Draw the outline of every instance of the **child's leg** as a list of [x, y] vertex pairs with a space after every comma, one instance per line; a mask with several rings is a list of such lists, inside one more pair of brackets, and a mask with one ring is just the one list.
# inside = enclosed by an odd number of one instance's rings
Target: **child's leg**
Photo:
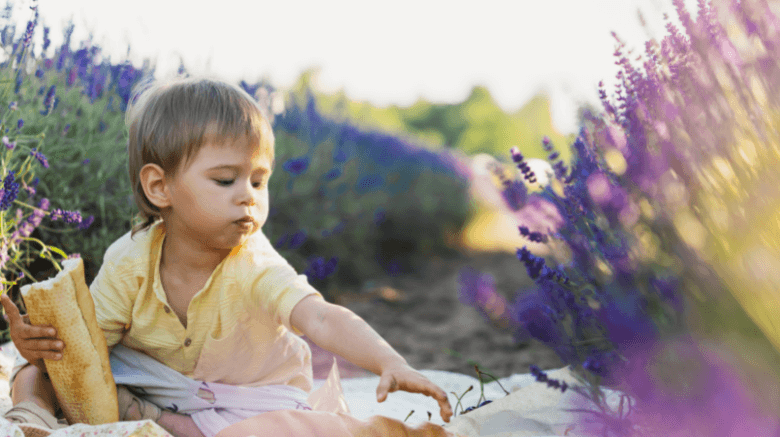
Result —
[[175, 413], [165, 410], [164, 409], [162, 415], [158, 423], [164, 429], [175, 437], [205, 437], [190, 416]]
[[14, 380], [12, 392], [12, 404], [16, 405], [22, 402], [30, 401], [50, 412], [54, 416], [58, 406], [56, 397], [53, 386], [50, 380], [44, 376], [42, 372], [35, 366], [29, 365], [18, 371]]

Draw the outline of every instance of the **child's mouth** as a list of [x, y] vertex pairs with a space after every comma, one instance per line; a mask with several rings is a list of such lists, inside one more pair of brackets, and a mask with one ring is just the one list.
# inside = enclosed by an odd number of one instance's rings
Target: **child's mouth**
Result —
[[235, 221], [234, 223], [236, 223], [240, 228], [250, 230], [254, 227], [254, 222], [255, 221], [242, 219], [242, 220]]

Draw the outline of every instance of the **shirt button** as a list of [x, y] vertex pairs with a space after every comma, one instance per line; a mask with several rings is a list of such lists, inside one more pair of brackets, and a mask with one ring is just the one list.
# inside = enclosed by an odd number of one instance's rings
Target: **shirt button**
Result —
[[170, 314], [171, 311], [169, 307], [167, 306], [165, 306], [164, 309], [166, 313]]
[[185, 347], [187, 347], [191, 345], [191, 341], [192, 342], [190, 338], [187, 338], [184, 343]]

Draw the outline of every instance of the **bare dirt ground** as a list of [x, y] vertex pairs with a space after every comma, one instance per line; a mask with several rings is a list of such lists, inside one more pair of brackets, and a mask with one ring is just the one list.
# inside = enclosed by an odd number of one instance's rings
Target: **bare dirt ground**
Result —
[[[514, 343], [511, 334], [492, 325], [475, 309], [462, 304], [458, 299], [458, 274], [462, 268], [469, 266], [493, 276], [497, 289], [511, 302], [515, 291], [528, 288], [532, 284], [522, 265], [512, 253], [465, 253], [458, 257], [450, 259], [432, 258], [427, 268], [415, 274], [366, 285], [363, 294], [345, 296], [337, 302], [353, 311], [365, 320], [416, 369], [430, 369], [451, 371], [475, 376], [474, 363], [497, 378], [529, 372], [529, 365], [535, 364], [544, 369], [560, 368], [564, 365], [553, 352], [535, 340], [522, 344]], [[309, 342], [313, 350], [314, 378], [325, 378], [332, 363], [332, 355]], [[342, 378], [367, 376], [372, 374], [352, 365], [341, 357], [337, 357]]]

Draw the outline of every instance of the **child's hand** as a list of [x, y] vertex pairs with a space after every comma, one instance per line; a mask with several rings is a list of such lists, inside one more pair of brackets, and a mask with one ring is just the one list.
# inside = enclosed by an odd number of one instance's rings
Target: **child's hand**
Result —
[[440, 408], [440, 412], [442, 419], [448, 423], [453, 413], [446, 393], [422, 374], [406, 364], [400, 364], [383, 370], [377, 390], [377, 401], [382, 402], [386, 399], [389, 392], [393, 392], [401, 390], [413, 393], [419, 393], [432, 397], [438, 401]]
[[29, 324], [29, 315], [21, 316], [17, 307], [6, 294], [1, 294], [0, 301], [5, 311], [4, 319], [9, 323], [11, 338], [20, 355], [43, 372], [47, 372], [43, 359], [61, 360], [63, 350], [65, 346], [63, 342], [56, 337], [56, 330], [50, 325], [33, 326]]

